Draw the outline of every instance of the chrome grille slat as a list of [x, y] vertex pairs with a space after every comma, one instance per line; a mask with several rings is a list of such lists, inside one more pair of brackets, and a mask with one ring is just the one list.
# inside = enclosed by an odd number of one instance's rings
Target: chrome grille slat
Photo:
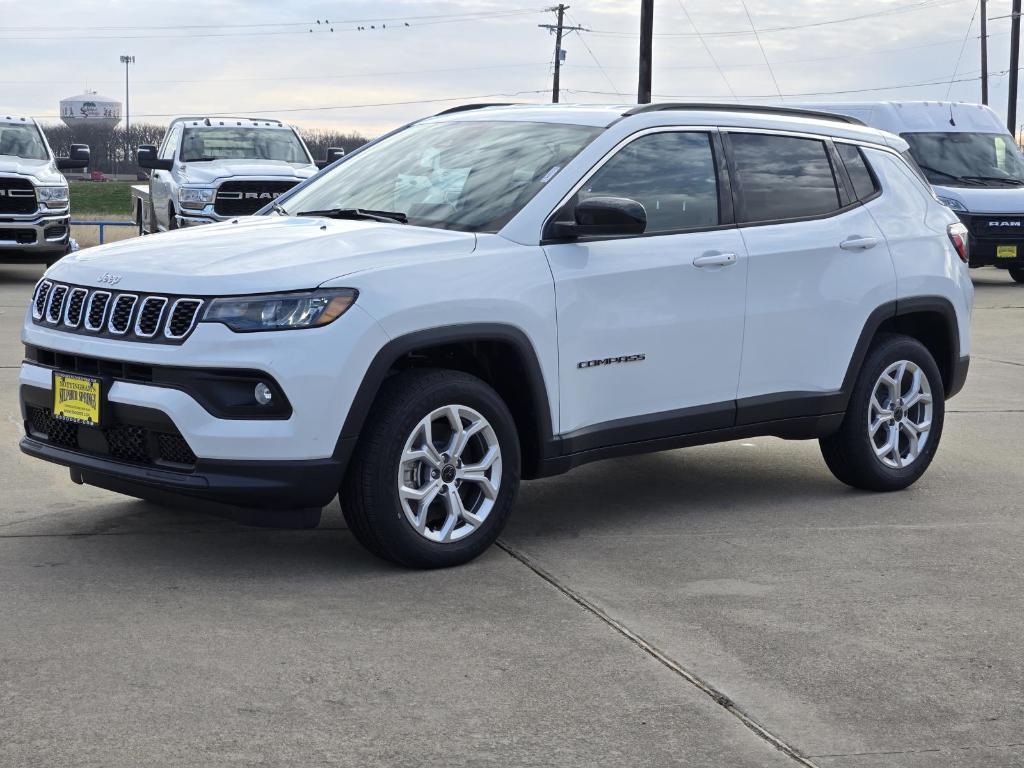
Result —
[[166, 338], [174, 340], [183, 338], [189, 334], [194, 326], [203, 302], [198, 299], [177, 299], [173, 305], [164, 332]]
[[206, 300], [201, 298], [132, 293], [118, 293], [103, 289], [58, 283], [48, 278], [39, 281], [32, 296], [31, 312], [33, 323], [76, 334], [167, 344], [181, 344], [197, 328]]
[[42, 320], [43, 316], [46, 307], [48, 295], [53, 285], [51, 281], [43, 279], [38, 285], [33, 300], [33, 318], [36, 320]]
[[52, 287], [46, 306], [45, 318], [48, 323], [53, 324], [59, 323], [61, 319], [64, 300], [68, 291], [68, 286], [59, 284]]
[[168, 300], [166, 297], [154, 296], [148, 296], [142, 300], [139, 309], [134, 326], [134, 334], [141, 338], [150, 338], [156, 335], [159, 329]]
[[111, 293], [107, 291], [94, 291], [90, 297], [88, 302], [84, 326], [86, 330], [96, 332], [101, 330], [104, 326], [104, 322], [106, 315], [106, 311], [111, 297]]
[[118, 336], [122, 336], [126, 334], [131, 326], [131, 318], [138, 300], [138, 296], [134, 294], [119, 294], [114, 301], [107, 327], [108, 332]]
[[76, 328], [80, 325], [83, 315], [85, 301], [88, 295], [87, 289], [83, 288], [72, 288], [66, 301], [63, 319], [64, 324], [71, 328]]

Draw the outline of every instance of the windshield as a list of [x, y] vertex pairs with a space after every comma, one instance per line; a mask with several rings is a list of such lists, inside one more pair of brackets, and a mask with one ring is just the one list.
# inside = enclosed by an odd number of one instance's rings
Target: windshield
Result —
[[34, 124], [0, 124], [0, 155], [3, 155], [36, 160], [48, 160], [49, 156], [38, 130]]
[[1024, 181], [1024, 157], [1009, 135], [998, 133], [905, 133], [901, 136], [910, 144], [912, 152], [922, 170], [932, 184], [948, 186], [1001, 186], [1005, 184], [1016, 186]]
[[471, 232], [494, 232], [504, 226], [568, 162], [602, 130], [595, 127], [536, 122], [460, 121], [418, 124], [402, 131], [346, 160], [333, 171], [302, 188], [282, 205], [288, 214], [335, 209], [361, 209], [405, 214], [409, 224]]
[[309, 164], [311, 160], [295, 133], [291, 129], [242, 127], [213, 127], [191, 126], [184, 129], [180, 159], [185, 162], [225, 159], [252, 159], [278, 161], [290, 163]]

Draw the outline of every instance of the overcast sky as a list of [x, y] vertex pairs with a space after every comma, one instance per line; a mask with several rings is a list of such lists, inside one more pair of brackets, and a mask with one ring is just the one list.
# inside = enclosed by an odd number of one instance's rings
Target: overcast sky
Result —
[[[550, 101], [553, 36], [536, 25], [553, 22], [555, 15], [525, 0], [458, 2], [415, 0], [308, 2], [304, 0], [206, 0], [199, 2], [125, 0], [0, 0], [0, 111], [56, 119], [59, 99], [90, 89], [121, 100], [124, 95], [124, 69], [119, 54], [136, 55], [131, 71], [131, 119], [165, 124], [170, 114], [266, 114], [303, 126], [356, 130], [371, 136], [407, 121], [465, 101]], [[979, 24], [976, 0], [744, 0], [711, 0], [655, 0], [654, 98], [770, 99], [833, 100], [925, 99], [980, 100]], [[570, 0], [567, 22], [593, 31], [566, 35], [562, 85], [564, 102], [636, 102], [639, 0]], [[989, 53], [991, 104], [1005, 115], [1009, 28], [1009, 0], [989, 0]]]

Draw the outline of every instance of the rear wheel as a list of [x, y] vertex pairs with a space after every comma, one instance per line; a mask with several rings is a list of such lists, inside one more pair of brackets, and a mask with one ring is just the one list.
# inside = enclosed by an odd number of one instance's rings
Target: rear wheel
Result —
[[937, 449], [944, 422], [944, 386], [937, 366], [928, 349], [914, 338], [893, 335], [882, 337], [869, 352], [853, 390], [844, 420], [838, 432], [820, 440], [821, 451], [828, 467], [839, 480], [854, 487], [875, 491], [901, 490], [915, 482], [929, 466]]
[[385, 383], [364, 429], [341, 491], [342, 510], [354, 536], [374, 554], [410, 567], [427, 568], [454, 566], [476, 558], [494, 542], [508, 518], [518, 489], [520, 468], [519, 445], [514, 422], [504, 402], [486, 383], [471, 375], [455, 371], [413, 370], [398, 374]]
[[1024, 283], [1024, 267], [1019, 268], [1010, 268], [1008, 271], [1011, 277], [1015, 282], [1020, 283]]

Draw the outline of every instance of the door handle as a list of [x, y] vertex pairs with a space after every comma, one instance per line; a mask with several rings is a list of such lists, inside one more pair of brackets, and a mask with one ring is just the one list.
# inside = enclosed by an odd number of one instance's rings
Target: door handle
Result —
[[697, 257], [693, 259], [693, 266], [701, 268], [711, 266], [726, 266], [735, 263], [737, 259], [736, 254], [731, 252], [710, 252]]
[[878, 244], [878, 239], [874, 237], [858, 237], [854, 236], [848, 238], [840, 243], [840, 248], [851, 251], [858, 250], [866, 250], [874, 247]]

